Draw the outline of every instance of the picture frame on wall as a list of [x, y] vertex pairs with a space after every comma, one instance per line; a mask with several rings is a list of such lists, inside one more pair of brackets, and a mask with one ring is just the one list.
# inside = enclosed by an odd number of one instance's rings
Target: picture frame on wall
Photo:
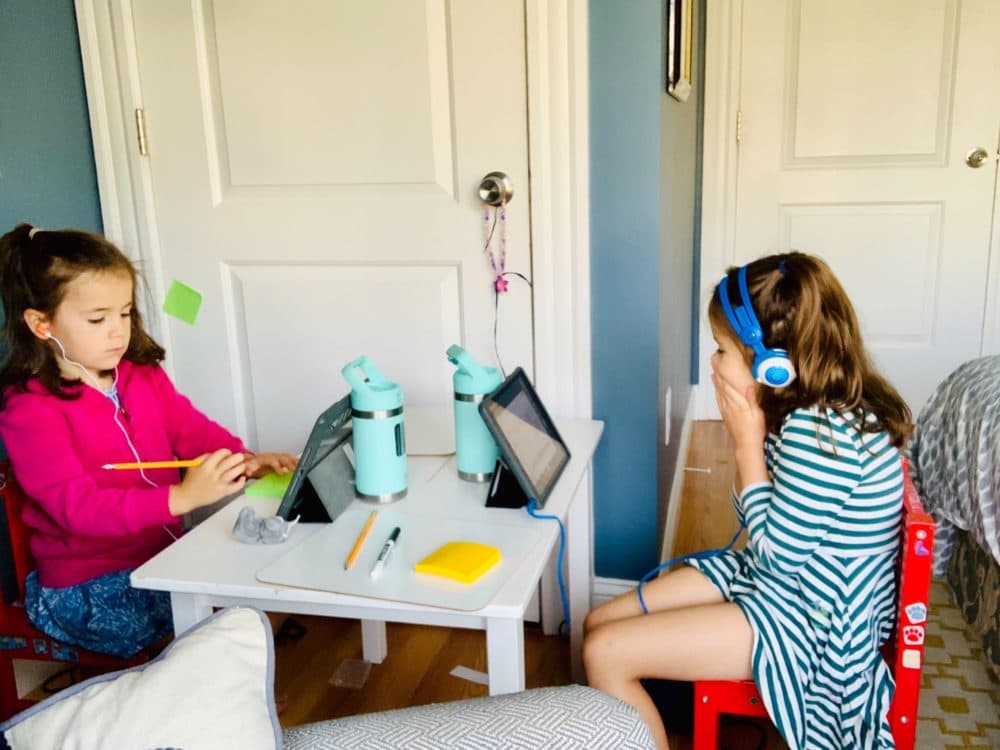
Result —
[[673, 97], [682, 102], [687, 100], [692, 89], [692, 60], [693, 4], [695, 0], [666, 0], [666, 90]]

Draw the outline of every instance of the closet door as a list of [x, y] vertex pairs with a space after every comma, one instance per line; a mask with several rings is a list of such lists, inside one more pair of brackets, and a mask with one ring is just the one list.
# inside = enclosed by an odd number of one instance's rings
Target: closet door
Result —
[[[741, 263], [768, 252], [793, 248], [824, 256], [844, 283], [860, 314], [867, 343], [880, 366], [916, 412], [941, 380], [961, 362], [979, 356], [984, 343], [991, 237], [996, 201], [998, 123], [1000, 119], [1000, 47], [995, 40], [1000, 24], [1000, 4], [992, 0], [842, 0], [745, 0], [743, 10], [735, 262]], [[993, 230], [992, 330], [986, 344], [997, 347], [997, 230]], [[968, 156], [981, 147], [986, 157]]]

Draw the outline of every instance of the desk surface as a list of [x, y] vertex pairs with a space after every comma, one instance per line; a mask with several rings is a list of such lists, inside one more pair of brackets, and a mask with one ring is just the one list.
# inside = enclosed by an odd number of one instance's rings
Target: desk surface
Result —
[[[438, 611], [436, 607], [258, 582], [256, 573], [323, 528], [325, 524], [297, 524], [284, 545], [250, 545], [239, 542], [231, 534], [239, 509], [249, 504], [260, 517], [275, 513], [279, 500], [239, 497], [133, 572], [132, 583], [139, 588], [250, 599], [325, 604], [364, 608], [368, 611]], [[405, 509], [409, 513], [426, 513], [475, 522], [501, 523], [508, 526], [520, 526], [538, 531], [541, 540], [525, 554], [517, 574], [504, 582], [490, 602], [475, 614], [487, 617], [521, 617], [531, 599], [545, 565], [558, 538], [558, 525], [531, 518], [523, 509], [485, 508], [487, 485], [459, 480], [454, 457], [409, 456], [408, 497], [387, 506], [374, 506], [357, 500], [353, 506], [370, 510], [376, 507]], [[592, 458], [604, 424], [598, 421], [581, 419], [556, 419], [556, 423], [571, 452], [571, 458], [542, 512], [565, 519], [570, 504]]]

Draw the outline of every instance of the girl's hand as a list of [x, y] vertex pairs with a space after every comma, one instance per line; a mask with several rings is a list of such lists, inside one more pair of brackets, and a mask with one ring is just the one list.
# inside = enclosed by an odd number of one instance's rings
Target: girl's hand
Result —
[[761, 450], [766, 436], [766, 418], [757, 401], [757, 384], [749, 385], [743, 394], [728, 381], [713, 372], [712, 381], [715, 388], [716, 398], [722, 417], [738, 451], [742, 449], [756, 449]]
[[764, 454], [764, 440], [766, 436], [766, 419], [757, 402], [756, 384], [749, 385], [745, 394], [741, 394], [739, 390], [723, 378], [713, 372], [712, 378], [720, 411], [730, 434], [735, 444], [736, 471], [735, 486], [737, 493], [741, 494], [744, 487], [759, 482], [769, 481]]
[[221, 449], [213, 453], [200, 456], [201, 464], [188, 469], [182, 482], [178, 485], [170, 486], [169, 507], [172, 515], [181, 515], [196, 508], [211, 504], [222, 498], [240, 491], [245, 486], [246, 480], [244, 475], [246, 458], [242, 453], [233, 453], [227, 449]]
[[244, 468], [246, 477], [257, 478], [273, 472], [283, 474], [294, 470], [298, 463], [298, 459], [290, 454], [281, 452], [265, 452], [247, 456]]

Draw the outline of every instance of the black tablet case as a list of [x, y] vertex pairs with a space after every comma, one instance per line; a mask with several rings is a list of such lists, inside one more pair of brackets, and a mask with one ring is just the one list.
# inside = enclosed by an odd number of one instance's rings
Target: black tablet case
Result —
[[486, 507], [518, 508], [526, 506], [529, 500], [517, 479], [501, 458], [497, 460], [486, 500]]

